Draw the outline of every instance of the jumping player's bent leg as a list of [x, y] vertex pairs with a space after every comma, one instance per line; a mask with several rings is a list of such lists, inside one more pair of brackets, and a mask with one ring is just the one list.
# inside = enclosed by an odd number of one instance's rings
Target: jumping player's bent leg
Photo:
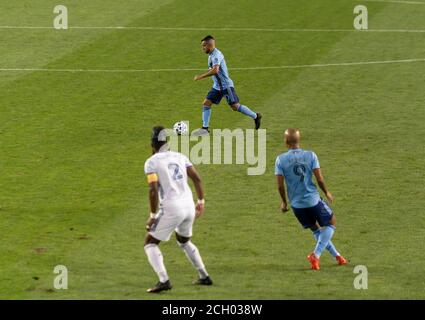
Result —
[[256, 119], [257, 118], [257, 114], [248, 107], [244, 105], [239, 104], [241, 103], [238, 103], [231, 105], [231, 108], [235, 111], [237, 111], [252, 118], [252, 119]]
[[255, 125], [255, 129], [257, 130], [260, 128], [261, 124], [261, 120], [262, 116], [260, 113], [256, 113], [254, 112], [246, 106], [239, 103], [234, 103], [236, 104], [232, 104], [231, 107], [234, 111], [237, 111], [250, 117], [253, 119], [254, 119]]
[[231, 87], [224, 89], [224, 94], [230, 107], [235, 111], [237, 111], [253, 119], [255, 123], [255, 127], [257, 131], [260, 128], [261, 124], [261, 118], [262, 118], [261, 114], [257, 113], [253, 111], [248, 107], [239, 103], [239, 98], [236, 93], [235, 89]]

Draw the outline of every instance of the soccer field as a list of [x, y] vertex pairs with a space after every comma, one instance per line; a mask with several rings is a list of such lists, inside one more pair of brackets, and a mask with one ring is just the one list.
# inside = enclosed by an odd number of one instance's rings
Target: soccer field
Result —
[[[425, 75], [425, 1], [281, 0], [265, 1], [127, 0], [51, 1], [0, 1], [0, 167], [0, 299], [425, 299], [422, 246], [425, 241], [424, 197]], [[193, 77], [207, 67], [207, 56], [201, 51], [200, 40], [211, 33], [224, 55], [241, 102], [264, 114], [262, 128], [267, 129], [267, 169], [263, 176], [247, 176], [248, 165], [197, 165], [206, 189], [206, 213], [194, 226], [194, 240], [215, 283], [209, 287], [195, 287], [191, 283], [197, 274], [173, 239], [160, 245], [174, 289], [154, 297], [144, 292], [157, 281], [143, 250], [144, 228], [149, 213], [148, 188], [143, 171], [144, 162], [151, 154], [150, 141], [151, 127], [160, 123], [170, 128], [177, 120], [189, 120], [192, 130], [201, 125], [202, 102], [211, 85], [211, 79], [195, 82]], [[315, 245], [310, 231], [303, 230], [292, 213], [281, 214], [274, 173], [275, 157], [285, 150], [281, 136], [287, 127], [301, 128], [303, 148], [317, 152], [329, 190], [335, 195], [334, 209], [338, 223], [333, 242], [350, 263], [339, 268], [327, 252], [322, 255], [320, 271], [311, 271], [306, 257]], [[233, 111], [223, 102], [213, 108], [211, 128], [253, 128], [253, 121]], [[53, 30], [54, 8], [58, 3], [68, 7], [70, 30]], [[355, 31], [353, 25], [355, 5], [366, 4], [369, 15], [369, 31]], [[54, 266], [68, 267], [68, 290], [53, 289]], [[353, 287], [355, 265], [368, 267], [368, 290], [358, 290]]]

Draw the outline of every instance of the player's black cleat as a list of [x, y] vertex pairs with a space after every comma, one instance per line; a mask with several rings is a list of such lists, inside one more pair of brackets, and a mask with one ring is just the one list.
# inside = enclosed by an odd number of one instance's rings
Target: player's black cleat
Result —
[[257, 113], [257, 117], [254, 119], [255, 123], [255, 129], [258, 130], [260, 128], [261, 124], [262, 115], [259, 113]]
[[193, 282], [193, 284], [198, 285], [212, 285], [213, 283], [212, 279], [208, 276], [206, 278], [202, 279], [198, 279]]
[[200, 129], [196, 130], [191, 134], [194, 136], [204, 136], [209, 135], [209, 128], [207, 127], [203, 127]]
[[162, 283], [163, 282], [158, 282], [154, 287], [147, 290], [148, 293], [158, 293], [162, 291], [169, 290], [172, 288], [171, 282], [168, 279], [167, 281]]

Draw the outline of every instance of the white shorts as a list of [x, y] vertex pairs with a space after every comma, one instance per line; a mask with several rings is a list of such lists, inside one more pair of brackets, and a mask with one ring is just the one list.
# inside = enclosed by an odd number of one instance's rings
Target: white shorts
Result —
[[156, 217], [156, 222], [152, 226], [149, 234], [157, 240], [168, 241], [174, 231], [183, 237], [187, 237], [188, 238], [192, 236], [192, 228], [195, 217], [195, 206], [193, 200], [189, 198], [189, 200], [169, 202], [165, 205], [161, 205], [158, 213]]

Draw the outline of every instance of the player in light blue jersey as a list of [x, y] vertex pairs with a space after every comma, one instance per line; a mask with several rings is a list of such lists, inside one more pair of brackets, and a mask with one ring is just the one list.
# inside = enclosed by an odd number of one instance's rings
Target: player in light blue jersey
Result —
[[212, 104], [219, 104], [223, 97], [225, 97], [229, 106], [235, 111], [239, 112], [254, 119], [256, 129], [260, 129], [262, 115], [255, 112], [246, 106], [239, 103], [239, 99], [234, 88], [234, 84], [229, 75], [225, 59], [220, 50], [215, 47], [215, 39], [209, 35], [202, 39], [202, 47], [204, 52], [209, 55], [208, 62], [209, 70], [203, 74], [195, 76], [194, 80], [198, 81], [208, 77], [213, 77], [213, 87], [207, 95], [203, 103], [203, 109], [202, 114], [203, 124], [202, 128], [195, 131], [193, 135], [208, 135], [209, 131], [209, 124], [211, 116], [211, 110]]
[[306, 258], [310, 261], [312, 270], [320, 270], [320, 258], [322, 251], [326, 248], [336, 259], [339, 265], [347, 264], [347, 260], [339, 254], [331, 240], [335, 230], [336, 218], [328, 204], [321, 198], [316, 186], [312, 180], [313, 174], [320, 188], [324, 193], [329, 203], [333, 204], [333, 197], [326, 187], [317, 156], [313, 151], [304, 150], [300, 148], [300, 132], [296, 129], [287, 129], [285, 132], [285, 143], [289, 150], [277, 157], [275, 165], [275, 174], [277, 178], [278, 188], [282, 200], [281, 209], [284, 212], [289, 211], [285, 190], [285, 182], [292, 209], [295, 215], [304, 228], [310, 228], [317, 242], [314, 251]]

